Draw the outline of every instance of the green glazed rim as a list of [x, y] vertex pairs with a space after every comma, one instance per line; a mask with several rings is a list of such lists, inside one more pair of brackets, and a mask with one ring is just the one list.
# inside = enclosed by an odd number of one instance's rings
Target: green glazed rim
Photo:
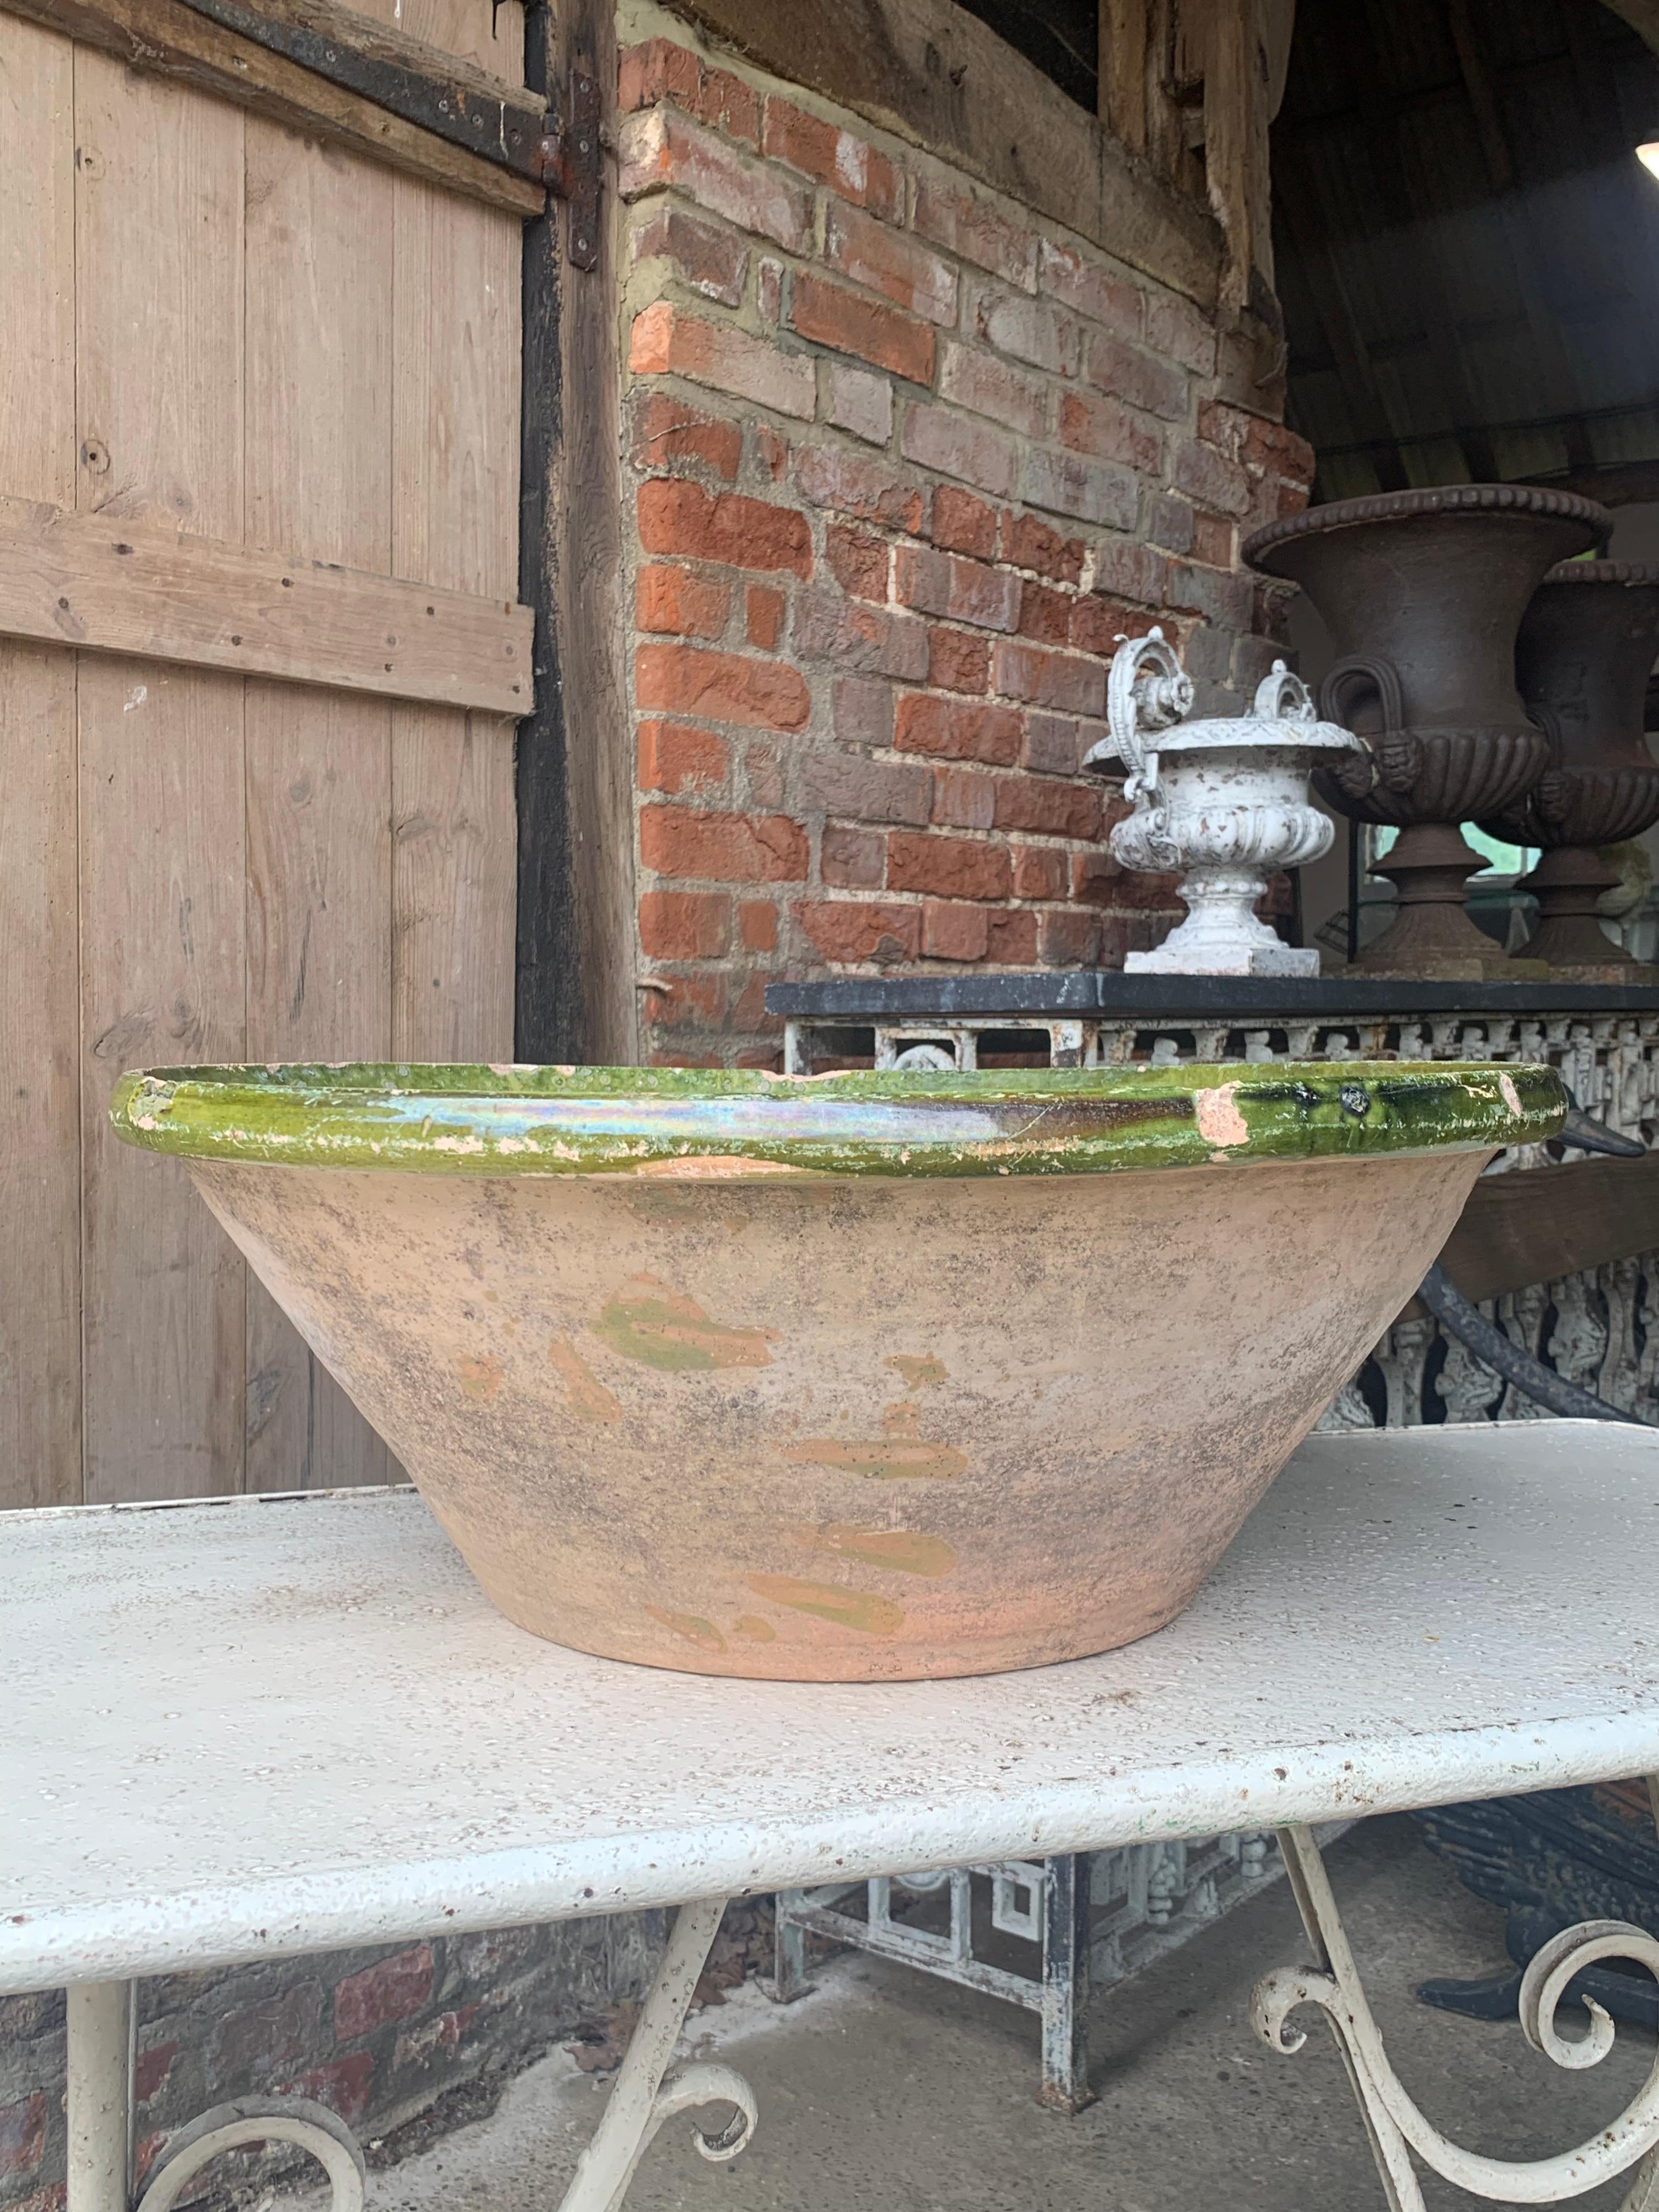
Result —
[[627, 1173], [696, 1176], [793, 1170], [813, 1175], [932, 1176], [1087, 1173], [1500, 1147], [1540, 1141], [1559, 1133], [1568, 1100], [1559, 1075], [1548, 1066], [1371, 1061], [992, 1072], [851, 1072], [806, 1078], [710, 1070], [446, 1065], [255, 1066], [163, 1069], [124, 1075], [109, 1109], [117, 1136], [147, 1150], [205, 1160], [471, 1175]]

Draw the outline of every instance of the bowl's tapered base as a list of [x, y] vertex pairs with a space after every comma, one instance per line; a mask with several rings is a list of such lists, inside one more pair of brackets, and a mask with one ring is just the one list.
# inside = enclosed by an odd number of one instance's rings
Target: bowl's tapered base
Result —
[[1091, 1655], [1148, 1634], [1187, 1604], [1286, 1457], [1414, 1288], [1487, 1154], [1471, 1150], [1124, 1174], [979, 1180], [765, 1176], [750, 1182], [641, 1182], [623, 1175], [491, 1180], [193, 1162], [198, 1185], [275, 1297], [392, 1446], [495, 1603], [525, 1628], [598, 1655], [687, 1671], [781, 1680], [888, 1680], [1001, 1671]]

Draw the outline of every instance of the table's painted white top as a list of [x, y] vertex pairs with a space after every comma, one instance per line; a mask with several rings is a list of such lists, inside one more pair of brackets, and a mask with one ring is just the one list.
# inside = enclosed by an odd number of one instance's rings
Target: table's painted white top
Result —
[[0, 1516], [0, 1992], [858, 1875], [1389, 1810], [1659, 1769], [1659, 1433], [1584, 1422], [1320, 1436], [1304, 1444], [1191, 1610], [1171, 1628], [1115, 1655], [1038, 1671], [952, 1683], [830, 1687], [714, 1680], [602, 1662], [536, 1640], [495, 1613], [413, 1494], [398, 1492]]

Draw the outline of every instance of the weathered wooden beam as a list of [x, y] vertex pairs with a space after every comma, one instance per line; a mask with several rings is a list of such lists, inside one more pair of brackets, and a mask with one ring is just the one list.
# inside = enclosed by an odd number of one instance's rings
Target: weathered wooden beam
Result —
[[[599, 227], [597, 283], [565, 282], [550, 241], [535, 225], [526, 234], [525, 333], [540, 368], [526, 392], [520, 594], [535, 601], [539, 617], [538, 714], [520, 731], [517, 757], [520, 849], [516, 1048], [520, 1058], [620, 1065], [639, 1054], [635, 866], [634, 738], [627, 709], [626, 620], [620, 599], [623, 555], [622, 428], [613, 228]], [[617, 15], [612, 0], [562, 0], [560, 7], [532, 15], [527, 51], [532, 77], [548, 83], [574, 74], [615, 83]]]
[[[533, 216], [546, 205], [546, 185], [505, 163], [504, 152], [534, 128], [545, 134], [545, 108], [530, 94], [438, 49], [381, 26], [332, 0], [276, 0], [257, 9], [237, 0], [0, 0], [1, 8], [114, 55], [134, 69], [178, 79], [250, 110], [489, 205]], [[283, 46], [333, 57], [329, 75], [294, 58]], [[459, 137], [434, 126], [447, 99]], [[269, 42], [248, 34], [248, 25], [264, 17]]]
[[1133, 153], [1144, 153], [1147, 148], [1149, 30], [1147, 0], [1099, 0], [1099, 114], [1107, 127]]
[[1147, 0], [1149, 58], [1147, 73], [1146, 156], [1155, 173], [1188, 195], [1199, 189], [1194, 159], [1186, 140], [1187, 112], [1179, 96], [1179, 89], [1172, 64], [1180, 45], [1182, 0]]
[[[1439, 1260], [1465, 1297], [1476, 1303], [1659, 1249], [1659, 1151], [1641, 1160], [1590, 1159], [1478, 1180]], [[1414, 1299], [1407, 1314], [1423, 1311]]]
[[1464, 87], [1474, 111], [1484, 157], [1494, 192], [1507, 192], [1515, 183], [1515, 165], [1502, 122], [1494, 84], [1480, 47], [1468, 0], [1448, 0], [1448, 20]]
[[1259, 61], [1261, 51], [1260, 11], [1255, 0], [1208, 0], [1204, 42], [1203, 109], [1206, 175], [1209, 199], [1227, 238], [1227, 254], [1222, 295], [1228, 307], [1240, 310], [1249, 299], [1252, 270], [1260, 267], [1270, 289], [1273, 277], [1269, 209], [1267, 85]]
[[529, 609], [323, 562], [252, 550], [178, 532], [0, 495], [0, 636], [520, 717], [532, 708], [532, 617]]
[[532, 180], [543, 181], [547, 103], [539, 94], [486, 72], [464, 57], [451, 54], [333, 0], [183, 0], [191, 11], [461, 147]]
[[1220, 231], [1206, 210], [1164, 180], [1004, 40], [951, 0], [815, 0], [810, 7], [780, 6], [775, 0], [672, 0], [676, 11], [772, 73], [856, 111], [1103, 246], [1127, 263], [1208, 307], [1218, 299], [1222, 255]]

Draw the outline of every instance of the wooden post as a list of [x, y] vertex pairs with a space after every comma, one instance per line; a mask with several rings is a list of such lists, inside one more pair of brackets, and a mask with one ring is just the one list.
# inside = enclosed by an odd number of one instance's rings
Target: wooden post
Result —
[[1133, 151], [1145, 154], [1147, 145], [1147, 69], [1149, 49], [1147, 0], [1101, 0], [1099, 15], [1098, 106], [1103, 122]]
[[1223, 305], [1237, 313], [1249, 302], [1252, 270], [1259, 264], [1271, 282], [1267, 89], [1257, 0], [1208, 0], [1204, 48], [1204, 112], [1206, 167], [1209, 201], [1228, 238], [1222, 289]]

